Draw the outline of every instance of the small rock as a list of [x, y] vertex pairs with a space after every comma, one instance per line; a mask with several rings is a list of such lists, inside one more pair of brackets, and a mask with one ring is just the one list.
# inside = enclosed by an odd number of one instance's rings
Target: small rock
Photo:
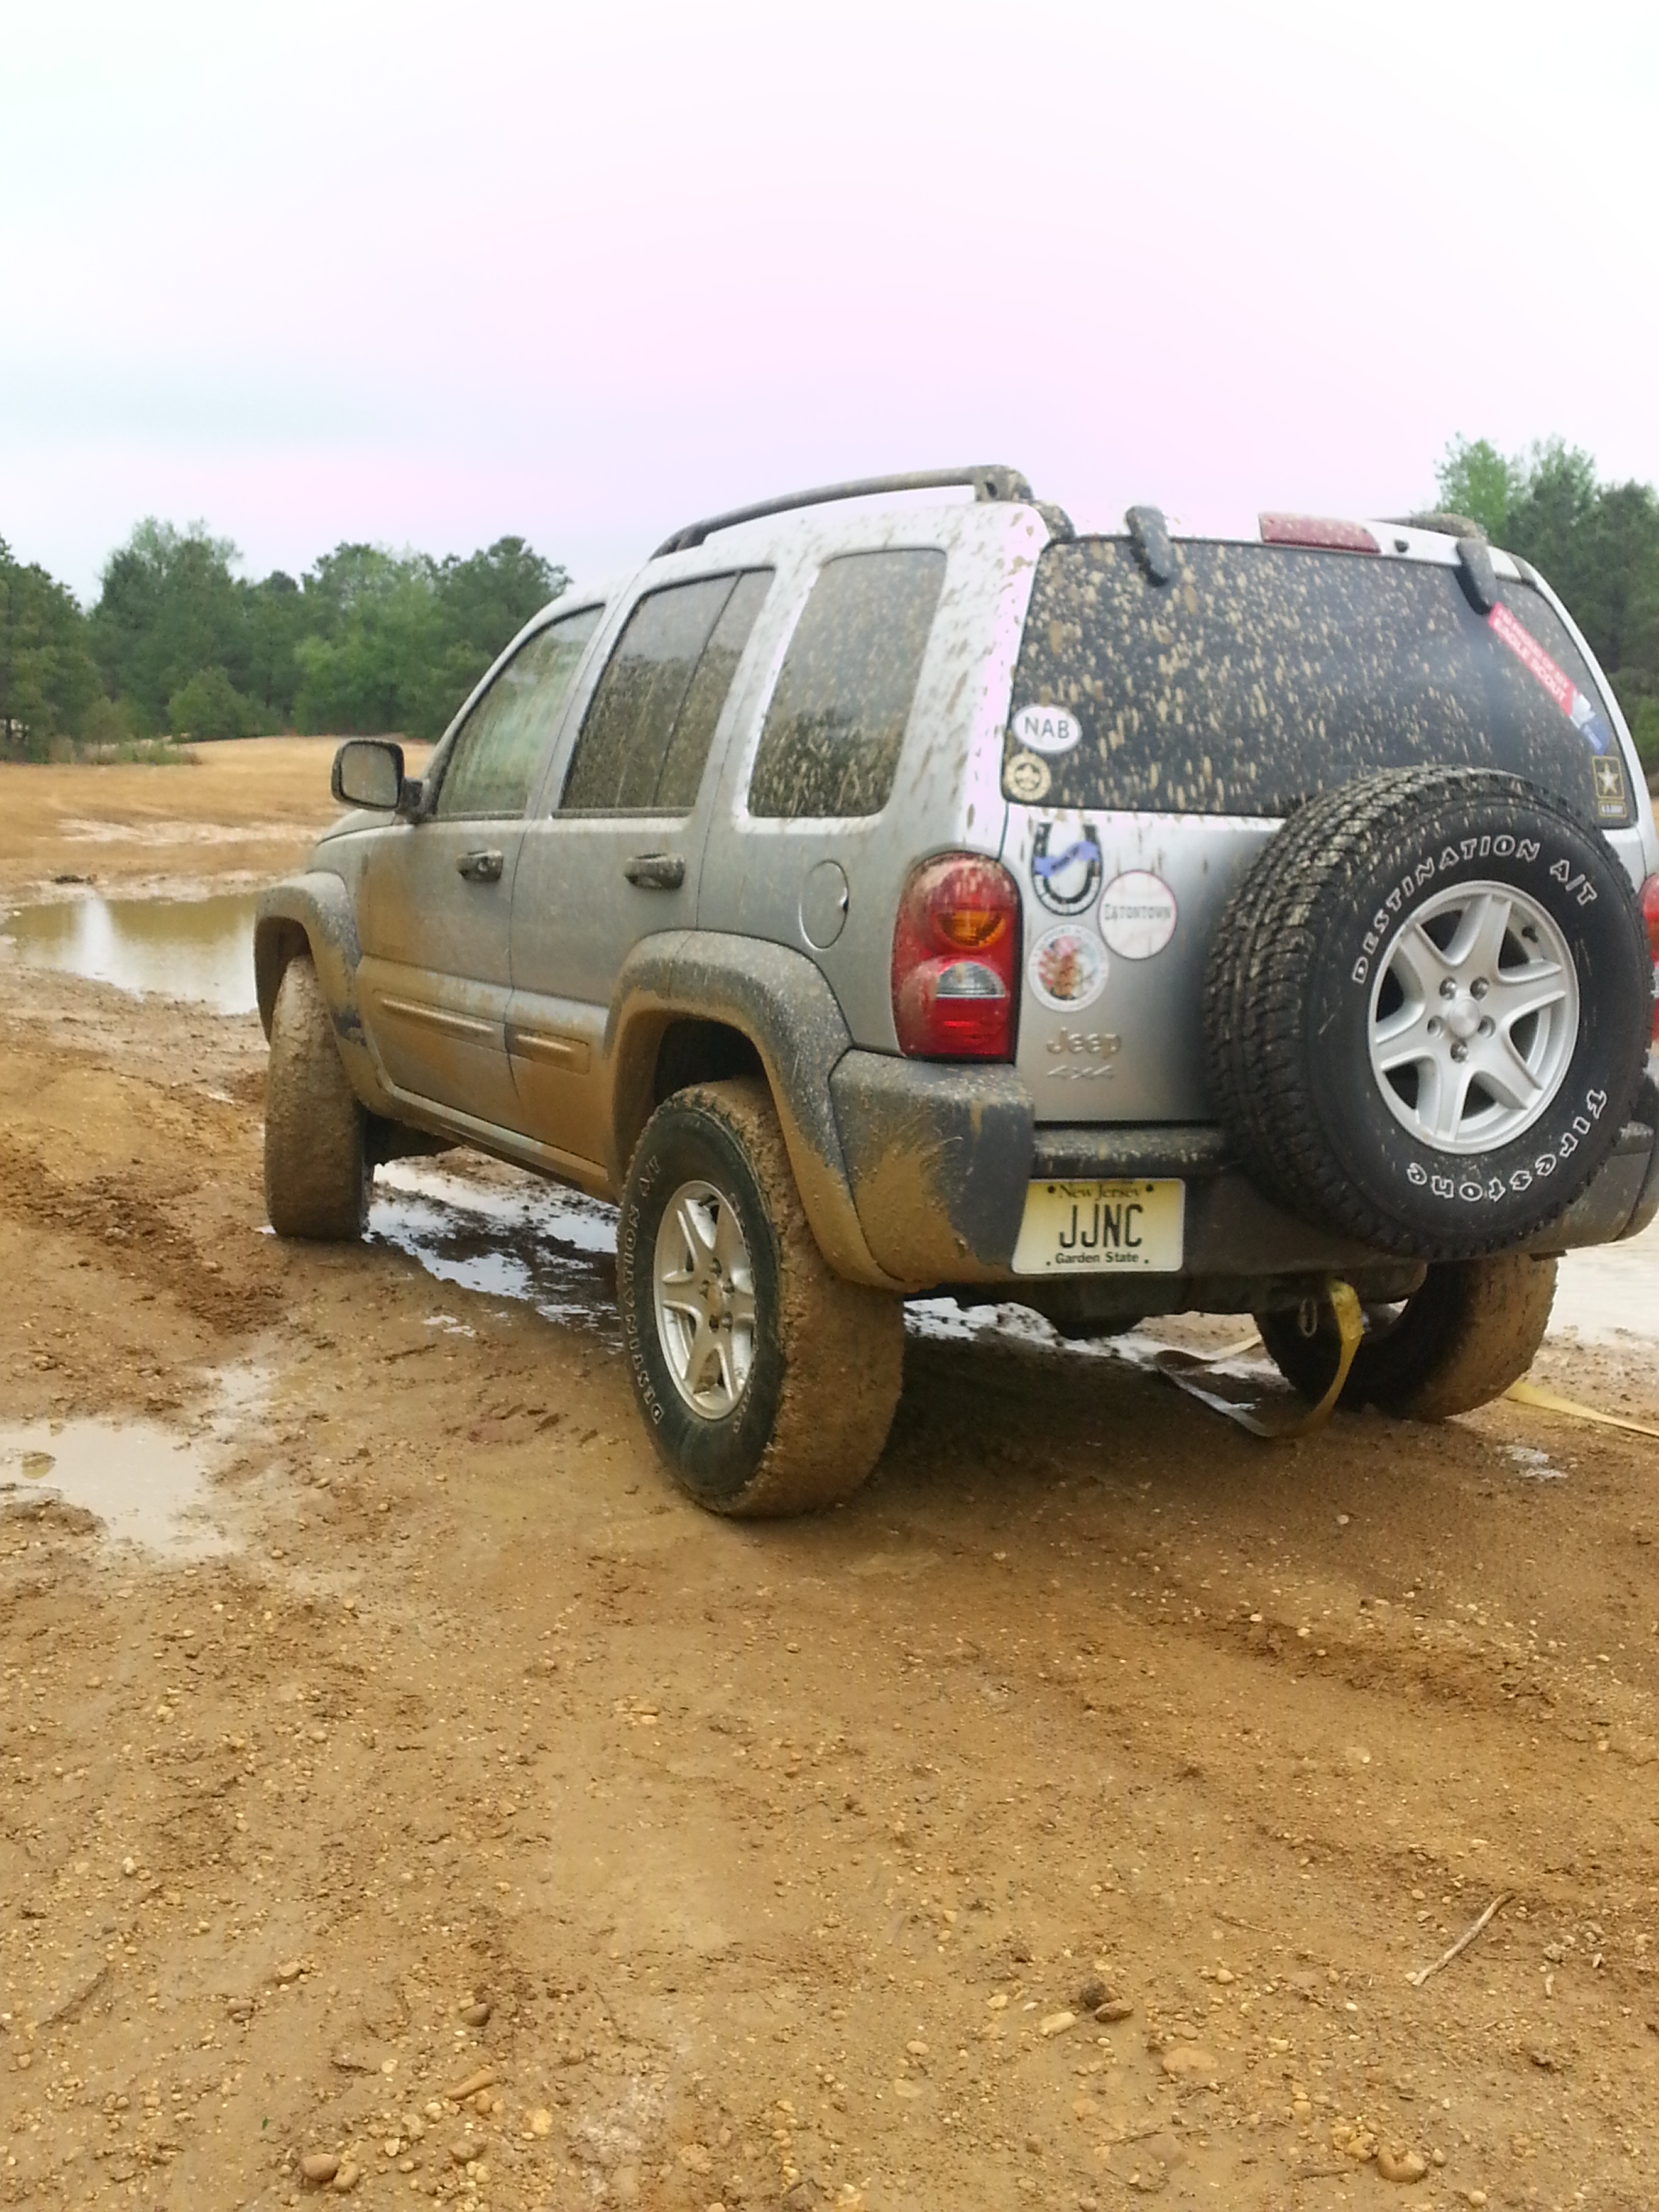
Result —
[[532, 2136], [538, 2138], [545, 2138], [551, 2133], [553, 2124], [553, 2115], [548, 2108], [539, 2107], [532, 2111], [529, 2118], [529, 2129]]
[[1395, 2149], [1384, 2146], [1378, 2149], [1376, 2159], [1376, 2171], [1383, 2180], [1395, 2183], [1411, 2184], [1424, 2179], [1428, 2169], [1425, 2159], [1415, 2151]]
[[459, 2104], [494, 2085], [496, 2078], [495, 2069], [488, 2067], [477, 2070], [442, 2094], [451, 2101]]
[[304, 2154], [300, 2161], [302, 2178], [308, 2186], [324, 2187], [334, 2181], [340, 2170], [340, 2160], [336, 2154], [319, 2151]]
[[711, 2153], [701, 2143], [693, 2142], [681, 2147], [678, 2154], [679, 2164], [690, 2172], [701, 2175], [706, 2175], [711, 2171], [713, 2161]]
[[1109, 2000], [1110, 1993], [1103, 1979], [1097, 1976], [1091, 1976], [1082, 1985], [1077, 1995], [1077, 2008], [1082, 2012], [1095, 2014]]
[[480, 2001], [466, 2006], [459, 2014], [464, 2026], [477, 2029], [482, 2028], [487, 2025], [491, 2016], [492, 2008], [489, 2001]]
[[481, 2146], [471, 2138], [460, 2137], [453, 2140], [450, 2145], [450, 2157], [457, 2166], [465, 2166], [480, 2154]]
[[337, 2193], [349, 2193], [356, 2189], [361, 2179], [361, 2170], [354, 2161], [347, 2160], [340, 2167], [331, 2185]]
[[137, 1872], [137, 1860], [129, 1855], [122, 1861], [122, 1872], [125, 1876], [132, 1877]]
[[302, 1970], [301, 1962], [297, 1959], [293, 1959], [280, 1964], [276, 1971], [276, 1978], [279, 1983], [284, 1984], [291, 1984], [300, 1977]]
[[1163, 2071], [1170, 2079], [1207, 2081], [1217, 2075], [1219, 2068], [1214, 2054], [1200, 2045], [1180, 2043], [1164, 2053], [1161, 2061]]
[[1109, 1998], [1096, 2008], [1095, 2016], [1099, 2022], [1109, 2024], [1121, 2021], [1130, 2017], [1133, 2010], [1133, 2002], [1121, 1998]]
[[1214, 1983], [1221, 1986], [1230, 1986], [1233, 1984], [1235, 1978], [1231, 1972], [1224, 1966], [1216, 1968], [1213, 1977]]
[[331, 2063], [338, 2070], [349, 2073], [374, 2074], [379, 2071], [379, 2060], [373, 2053], [351, 2045], [341, 2045], [331, 2054]]
[[1076, 2015], [1072, 2010], [1060, 2010], [1044, 2017], [1040, 2023], [1039, 2033], [1044, 2038], [1052, 2037], [1066, 2032], [1075, 2024]]

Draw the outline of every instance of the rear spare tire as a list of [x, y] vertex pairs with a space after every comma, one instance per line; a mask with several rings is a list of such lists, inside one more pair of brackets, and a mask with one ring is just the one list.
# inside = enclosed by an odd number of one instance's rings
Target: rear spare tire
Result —
[[1581, 1194], [1606, 1160], [1633, 1103], [1647, 1051], [1653, 971], [1635, 896], [1611, 847], [1552, 797], [1518, 779], [1489, 770], [1395, 770], [1345, 786], [1295, 814], [1236, 891], [1216, 934], [1206, 982], [1206, 1048], [1212, 1093], [1242, 1162], [1262, 1189], [1293, 1212], [1379, 1249], [1436, 1261], [1472, 1258], [1520, 1243], [1556, 1218]]

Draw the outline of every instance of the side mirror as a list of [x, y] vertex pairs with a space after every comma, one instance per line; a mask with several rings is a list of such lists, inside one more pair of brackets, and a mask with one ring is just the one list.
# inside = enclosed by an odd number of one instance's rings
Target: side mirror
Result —
[[396, 811], [405, 792], [402, 746], [386, 740], [356, 739], [342, 744], [336, 755], [331, 769], [331, 789], [334, 799], [344, 805], [383, 811]]

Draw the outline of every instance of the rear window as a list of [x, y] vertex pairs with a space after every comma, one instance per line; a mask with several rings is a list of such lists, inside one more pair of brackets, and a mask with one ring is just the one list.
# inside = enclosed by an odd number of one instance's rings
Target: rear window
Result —
[[936, 550], [908, 550], [844, 555], [824, 564], [793, 632], [767, 713], [750, 780], [748, 809], [754, 817], [776, 818], [856, 817], [878, 813], [890, 796], [928, 636], [944, 580], [946, 556]]
[[1532, 586], [1501, 583], [1501, 607], [1484, 617], [1468, 599], [1455, 569], [1295, 547], [1176, 541], [1177, 575], [1167, 585], [1151, 584], [1125, 539], [1094, 538], [1047, 548], [1041, 556], [1013, 688], [1003, 779], [1009, 798], [1051, 806], [1274, 816], [1363, 772], [1423, 763], [1495, 767], [1528, 778], [1604, 827], [1631, 821], [1633, 806], [1620, 756], [1595, 683], [1558, 617]]

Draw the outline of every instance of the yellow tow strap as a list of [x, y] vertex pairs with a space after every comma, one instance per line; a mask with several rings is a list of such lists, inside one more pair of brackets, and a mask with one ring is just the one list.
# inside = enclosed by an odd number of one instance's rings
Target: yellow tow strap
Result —
[[1332, 1279], [1325, 1288], [1340, 1331], [1340, 1357], [1334, 1378], [1318, 1404], [1287, 1422], [1265, 1420], [1249, 1408], [1206, 1389], [1194, 1380], [1192, 1371], [1212, 1365], [1214, 1361], [1170, 1347], [1158, 1355], [1153, 1364], [1175, 1386], [1258, 1437], [1273, 1441], [1296, 1440], [1315, 1433], [1328, 1422], [1343, 1390], [1364, 1332], [1363, 1313], [1357, 1295], [1347, 1283]]
[[1659, 1439], [1659, 1426], [1630, 1418], [1602, 1412], [1557, 1395], [1545, 1388], [1523, 1379], [1511, 1385], [1504, 1395], [1510, 1401], [1584, 1422], [1613, 1428]]

